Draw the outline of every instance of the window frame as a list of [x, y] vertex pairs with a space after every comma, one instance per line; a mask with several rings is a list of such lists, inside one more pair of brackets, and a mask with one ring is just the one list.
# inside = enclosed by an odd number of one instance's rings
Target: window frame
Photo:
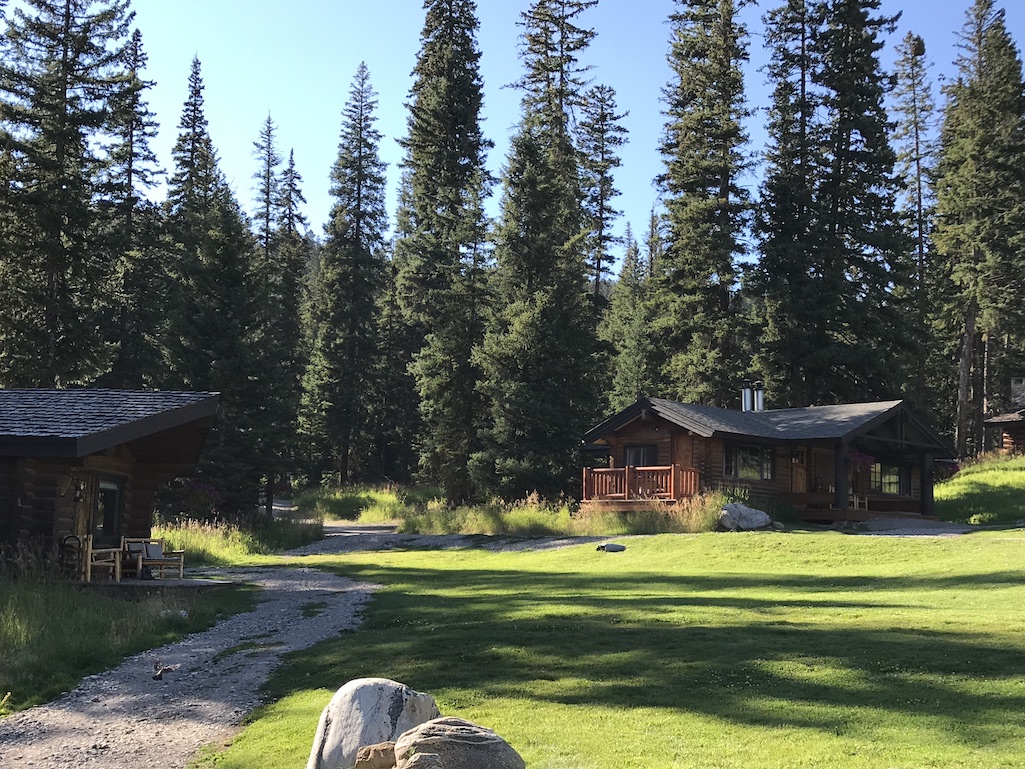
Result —
[[[646, 467], [657, 466], [658, 458], [658, 446], [654, 443], [634, 443], [632, 444], [627, 444], [623, 446], [623, 466]], [[633, 463], [629, 462], [630, 452], [642, 452], [642, 459], [645, 452], [650, 451], [654, 461], [649, 464], [641, 463]]]
[[[739, 481], [772, 483], [777, 479], [776, 464], [777, 459], [775, 447], [734, 441], [725, 441], [723, 455], [723, 477]], [[757, 465], [757, 474], [750, 472]]]

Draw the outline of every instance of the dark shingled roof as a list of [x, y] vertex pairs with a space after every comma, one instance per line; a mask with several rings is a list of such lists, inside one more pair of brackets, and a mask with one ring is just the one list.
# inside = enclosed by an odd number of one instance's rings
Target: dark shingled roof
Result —
[[215, 415], [218, 394], [202, 392], [138, 391], [103, 389], [0, 389], [0, 456], [46, 456], [79, 457]]
[[1025, 409], [1017, 411], [998, 415], [988, 418], [984, 422], [985, 425], [996, 425], [1021, 422], [1025, 420]]
[[743, 437], [782, 442], [797, 442], [846, 439], [866, 433], [902, 411], [914, 422], [924, 441], [943, 454], [953, 452], [949, 442], [913, 414], [902, 400], [846, 404], [745, 412], [736, 410], [690, 404], [655, 398], [642, 398], [634, 404], [596, 426], [583, 437], [584, 442], [589, 444], [643, 416], [646, 411], [706, 438], [717, 435], [730, 438]]

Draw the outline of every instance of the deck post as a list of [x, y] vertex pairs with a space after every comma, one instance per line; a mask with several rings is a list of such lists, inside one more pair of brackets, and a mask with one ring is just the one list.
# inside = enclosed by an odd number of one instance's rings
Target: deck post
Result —
[[835, 470], [834, 475], [834, 509], [843, 510], [849, 508], [849, 481], [848, 477], [849, 457], [848, 446], [845, 441], [841, 440], [836, 443], [834, 455]]
[[624, 480], [624, 500], [628, 500], [632, 498], [632, 490], [636, 484], [636, 467], [629, 465], [625, 467]]
[[680, 470], [676, 464], [670, 464], [669, 495], [669, 499], [675, 501], [677, 498], [677, 477]]
[[920, 477], [920, 508], [919, 512], [923, 515], [930, 516], [935, 515], [934, 491], [934, 460], [932, 454], [926, 453], [921, 454]]
[[591, 484], [591, 468], [587, 467], [583, 467], [582, 490], [582, 499], [586, 500], [590, 499], [591, 493], [590, 482]]

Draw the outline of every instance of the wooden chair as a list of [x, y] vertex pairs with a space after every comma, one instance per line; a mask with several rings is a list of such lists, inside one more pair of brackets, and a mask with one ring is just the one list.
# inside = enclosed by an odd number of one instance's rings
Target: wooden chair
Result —
[[111, 580], [115, 582], [121, 582], [122, 548], [93, 548], [93, 535], [86, 535], [83, 547], [83, 581], [92, 583], [95, 572], [109, 571]]
[[122, 545], [121, 550], [129, 571], [134, 572], [136, 578], [143, 578], [144, 569], [149, 569], [154, 578], [164, 579], [166, 569], [176, 571], [179, 579], [183, 578], [184, 566], [184, 550], [169, 551], [164, 549], [165, 542], [163, 538], [138, 538], [122, 537]]

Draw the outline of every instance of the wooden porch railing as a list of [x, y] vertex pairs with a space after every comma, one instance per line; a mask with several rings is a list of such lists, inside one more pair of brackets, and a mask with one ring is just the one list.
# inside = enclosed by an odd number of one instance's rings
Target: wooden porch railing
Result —
[[683, 468], [677, 465], [639, 467], [629, 466], [621, 468], [583, 468], [583, 500], [676, 500], [698, 494], [700, 479], [699, 472], [693, 468]]

